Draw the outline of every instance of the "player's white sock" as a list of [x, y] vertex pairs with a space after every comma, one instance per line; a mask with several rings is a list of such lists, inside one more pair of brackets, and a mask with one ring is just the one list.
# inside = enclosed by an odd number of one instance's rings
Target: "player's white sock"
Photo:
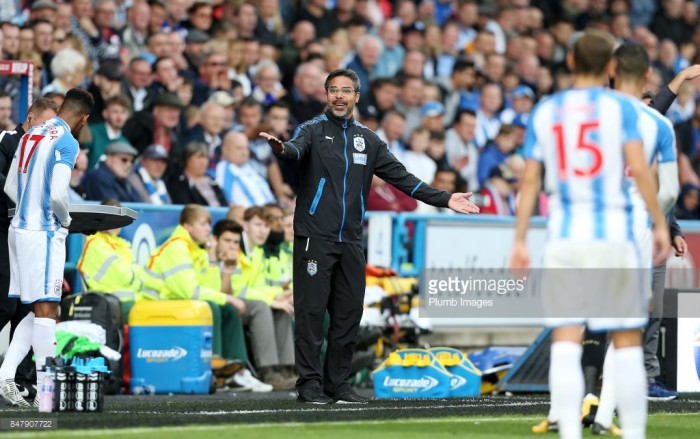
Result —
[[599, 400], [599, 404], [595, 418], [595, 422], [600, 424], [608, 429], [612, 425], [615, 407], [616, 396], [615, 395], [616, 390], [615, 371], [615, 362], [616, 356], [614, 347], [611, 342], [606, 353], [603, 368], [603, 373], [602, 386]]
[[6, 352], [4, 360], [0, 369], [0, 379], [14, 379], [17, 368], [21, 362], [26, 356], [32, 345], [32, 338], [34, 323], [34, 313], [30, 312], [24, 317], [15, 330], [11, 343]]
[[581, 438], [582, 432], [580, 414], [584, 391], [584, 379], [581, 364], [582, 346], [576, 343], [568, 342], [554, 342], [551, 347], [551, 356], [549, 376], [551, 403], [558, 418], [560, 437], [566, 439], [574, 439]]
[[624, 438], [643, 439], [645, 435], [647, 415], [647, 384], [644, 364], [643, 351], [641, 347], [629, 347], [616, 350], [615, 370], [616, 390], [616, 400]]
[[32, 344], [36, 358], [37, 382], [41, 383], [45, 373], [41, 371], [45, 363], [46, 357], [53, 357], [56, 355], [55, 320], [48, 318], [35, 318], [34, 323], [33, 340]]

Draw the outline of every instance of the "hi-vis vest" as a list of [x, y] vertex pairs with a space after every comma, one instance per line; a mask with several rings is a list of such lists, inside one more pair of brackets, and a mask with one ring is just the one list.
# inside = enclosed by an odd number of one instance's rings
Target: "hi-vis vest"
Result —
[[133, 253], [129, 242], [118, 236], [103, 232], [98, 232], [88, 238], [85, 244], [82, 255], [77, 267], [83, 276], [89, 291], [111, 293], [117, 296], [123, 301], [157, 300], [164, 285], [162, 278], [149, 270], [134, 263]]
[[233, 295], [241, 299], [252, 300], [260, 300], [265, 302], [270, 306], [277, 296], [283, 293], [283, 288], [279, 285], [270, 285], [265, 275], [266, 271], [266, 264], [264, 252], [261, 247], [255, 247], [250, 254], [246, 255], [240, 249], [238, 255], [238, 267], [231, 276]]
[[208, 286], [208, 274], [209, 260], [207, 251], [199, 247], [192, 239], [188, 231], [179, 224], [173, 232], [170, 238], [164, 243], [152, 254], [148, 268], [162, 276], [166, 285], [161, 293], [161, 299], [181, 300], [186, 299], [211, 301], [221, 305], [226, 304], [226, 295]]
[[267, 284], [271, 286], [283, 286], [287, 285], [291, 288], [293, 262], [292, 251], [289, 244], [284, 243], [275, 251], [269, 251], [265, 252], [265, 265], [264, 274]]

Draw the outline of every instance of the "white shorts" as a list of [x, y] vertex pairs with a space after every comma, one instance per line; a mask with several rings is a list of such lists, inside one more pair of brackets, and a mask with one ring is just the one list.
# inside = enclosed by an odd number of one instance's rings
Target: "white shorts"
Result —
[[554, 241], [546, 244], [544, 252], [544, 265], [545, 269], [542, 293], [543, 306], [548, 326], [557, 327], [587, 325], [591, 331], [609, 331], [642, 328], [647, 325], [649, 278], [640, 267], [640, 257], [636, 243], [600, 241], [596, 242]]
[[62, 228], [57, 231], [36, 231], [20, 229], [10, 226], [8, 232], [8, 239], [10, 270], [10, 276], [9, 297], [18, 298], [25, 304], [37, 302], [60, 302], [61, 298], [66, 254], [66, 238], [68, 234], [67, 230]]

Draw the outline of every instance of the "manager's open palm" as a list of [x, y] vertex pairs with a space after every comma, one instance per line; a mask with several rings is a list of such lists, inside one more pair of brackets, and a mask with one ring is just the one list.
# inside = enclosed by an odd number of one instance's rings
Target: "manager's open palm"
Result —
[[470, 192], [466, 193], [453, 193], [451, 197], [448, 202], [448, 207], [454, 211], [460, 213], [466, 214], [473, 213], [478, 213], [480, 210], [478, 206], [468, 200], [473, 193]]

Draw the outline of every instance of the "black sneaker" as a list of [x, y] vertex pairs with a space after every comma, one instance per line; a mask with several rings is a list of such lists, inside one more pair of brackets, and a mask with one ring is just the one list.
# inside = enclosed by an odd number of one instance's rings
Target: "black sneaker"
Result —
[[298, 390], [298, 396], [296, 401], [299, 403], [306, 403], [323, 405], [324, 404], [331, 404], [335, 401], [328, 396], [322, 392], [320, 388], [316, 387], [312, 387], [302, 390]]
[[370, 399], [366, 397], [360, 395], [351, 388], [348, 388], [333, 396], [333, 401], [340, 404], [368, 404], [370, 401]]

